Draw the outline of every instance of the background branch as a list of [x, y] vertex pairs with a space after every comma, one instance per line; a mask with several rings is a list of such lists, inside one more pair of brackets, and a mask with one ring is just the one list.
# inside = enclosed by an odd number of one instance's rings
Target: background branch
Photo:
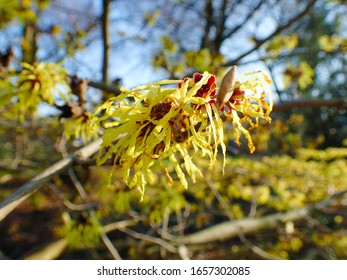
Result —
[[119, 228], [118, 230], [123, 232], [129, 235], [135, 237], [133, 238], [141, 239], [145, 241], [157, 244], [161, 246], [169, 251], [173, 253], [177, 253], [177, 249], [173, 246], [163, 240], [159, 238], [154, 237], [144, 234], [136, 232], [127, 228]]
[[210, 227], [204, 230], [176, 239], [174, 242], [188, 244], [195, 244], [211, 242], [233, 238], [238, 236], [240, 231], [245, 235], [267, 229], [271, 229], [275, 228], [279, 225], [291, 221], [296, 221], [308, 217], [315, 211], [323, 208], [331, 204], [333, 200], [342, 196], [347, 193], [347, 190], [337, 193], [318, 203], [303, 208], [282, 213], [278, 213], [259, 218], [248, 218], [225, 222]]
[[120, 89], [118, 87], [112, 86], [102, 82], [98, 82], [90, 81], [88, 82], [88, 86], [101, 90], [107, 92], [112, 93], [116, 96], [120, 94]]
[[[74, 170], [70, 165], [67, 169], [68, 169], [68, 173], [72, 181], [74, 186], [84, 202], [86, 202], [88, 198], [87, 192], [85, 190], [82, 184], [79, 180]], [[120, 256], [118, 251], [113, 245], [110, 239], [109, 239], [107, 235], [101, 227], [99, 230], [99, 234], [101, 239], [115, 260], [121, 260], [121, 256]], [[90, 208], [89, 213], [89, 214], [92, 220], [97, 224], [101, 223], [100, 222], [96, 214], [95, 210], [91, 209]], [[67, 156], [64, 143], [66, 141], [62, 141], [61, 149], [62, 153], [63, 156]]]
[[301, 12], [295, 16], [286, 23], [277, 27], [277, 29], [272, 33], [266, 37], [262, 39], [256, 40], [255, 44], [250, 50], [246, 51], [237, 57], [225, 63], [222, 65], [226, 67], [238, 64], [239, 61], [253, 52], [257, 50], [265, 43], [283, 31], [287, 29], [296, 22], [303, 17], [308, 14], [313, 7], [317, 0], [311, 0], [307, 5], [305, 9]]
[[319, 108], [323, 107], [341, 109], [346, 110], [347, 108], [347, 102], [343, 100], [338, 99], [334, 100], [324, 100], [320, 99], [322, 100], [305, 100], [295, 101], [280, 103], [276, 104], [273, 108], [273, 112], [281, 112], [294, 108]]
[[89, 157], [98, 151], [102, 141], [103, 140], [99, 139], [82, 148], [73, 154], [65, 158], [54, 164], [32, 179], [20, 187], [14, 192], [5, 199], [0, 202], [0, 222], [10, 213], [21, 203], [25, 200], [31, 195], [35, 192], [42, 187], [43, 183], [47, 182], [51, 177], [61, 172], [70, 166], [71, 166], [75, 158], [76, 157], [87, 158]]

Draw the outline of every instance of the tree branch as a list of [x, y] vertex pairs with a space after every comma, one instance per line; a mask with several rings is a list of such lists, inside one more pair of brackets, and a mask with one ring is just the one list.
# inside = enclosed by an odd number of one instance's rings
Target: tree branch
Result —
[[[243, 232], [242, 233], [241, 228], [238, 228], [236, 233], [240, 240], [249, 248], [256, 254], [265, 259], [277, 259], [277, 258], [266, 252], [259, 247], [255, 245], [247, 239]], [[229, 219], [229, 220], [233, 222], [235, 220], [227, 204], [221, 195], [210, 180], [209, 179], [205, 179], [206, 182], [209, 187], [212, 191], [223, 208], [225, 213]]]
[[102, 141], [103, 140], [99, 139], [82, 148], [73, 154], [65, 158], [54, 164], [32, 179], [23, 185], [5, 199], [0, 202], [0, 222], [10, 213], [21, 203], [25, 200], [36, 191], [41, 188], [42, 184], [46, 182], [53, 176], [60, 173], [65, 169], [72, 165], [76, 157], [85, 158], [89, 157], [98, 151]]
[[112, 93], [116, 96], [120, 94], [120, 89], [118, 87], [112, 86], [102, 82], [98, 82], [90, 81], [88, 82], [88, 86], [101, 90], [107, 92]]
[[232, 65], [236, 65], [241, 59], [247, 56], [256, 50], [269, 40], [279, 34], [283, 31], [289, 28], [290, 26], [309, 13], [309, 12], [317, 1], [318, 0], [311, 0], [307, 5], [305, 9], [301, 12], [295, 16], [286, 23], [277, 27], [277, 29], [272, 33], [263, 39], [257, 40], [255, 46], [254, 46], [249, 50], [243, 53], [236, 58], [229, 61], [223, 64], [223, 66], [227, 67]]
[[227, 15], [226, 10], [228, 2], [227, 0], [223, 0], [223, 2], [220, 9], [220, 14], [219, 19], [216, 23], [216, 33], [214, 43], [214, 50], [216, 51], [220, 51], [220, 48], [223, 41], [223, 34], [225, 30], [226, 25]]
[[125, 228], [136, 225], [138, 222], [138, 220], [136, 219], [132, 219], [130, 220], [125, 220], [109, 224], [105, 225], [104, 225], [102, 229], [105, 234], [110, 232], [113, 231], [119, 230]]
[[161, 239], [156, 237], [154, 237], [140, 233], [133, 231], [127, 228], [118, 228], [118, 230], [123, 232], [129, 235], [135, 237], [133, 238], [141, 239], [145, 241], [157, 244], [169, 251], [173, 253], [177, 253], [177, 249], [173, 246]]
[[204, 17], [206, 21], [205, 29], [204, 30], [204, 34], [201, 41], [200, 45], [200, 49], [207, 48], [209, 48], [210, 47], [209, 40], [210, 31], [213, 25], [213, 11], [212, 0], [205, 0], [205, 4]]
[[305, 100], [295, 101], [280, 103], [276, 104], [273, 109], [273, 112], [281, 112], [294, 108], [319, 108], [323, 107], [334, 108], [338, 109], [347, 110], [347, 103], [345, 100], [341, 100], [337, 99], [338, 100]]
[[[66, 169], [68, 169], [68, 173], [77, 191], [81, 197], [84, 202], [87, 202], [88, 195], [82, 184], [77, 177], [76, 173], [75, 172], [71, 166], [70, 166]], [[99, 229], [99, 233], [100, 237], [111, 254], [115, 260], [121, 260], [121, 256], [119, 255], [118, 251], [113, 245], [111, 241], [106, 234], [103, 229]], [[94, 209], [90, 209], [89, 214], [92, 220], [97, 224], [101, 223], [100, 222], [98, 218]], [[65, 141], [62, 141], [60, 146], [62, 154], [64, 157], [68, 156], [68, 155], [65, 148]]]
[[247, 15], [243, 21], [239, 24], [235, 26], [230, 30], [228, 30], [226, 34], [223, 35], [222, 40], [224, 40], [226, 39], [236, 32], [242, 27], [243, 27], [245, 23], [249, 21], [254, 14], [264, 3], [264, 1], [260, 0]]
[[64, 206], [73, 211], [80, 211], [89, 210], [97, 207], [98, 206], [97, 203], [81, 204], [75, 204], [66, 199], [64, 195], [60, 190], [54, 183], [50, 182], [49, 185], [49, 187], [53, 192], [61, 201], [64, 205]]
[[280, 225], [289, 221], [296, 221], [309, 216], [315, 211], [323, 208], [331, 204], [333, 200], [341, 197], [347, 193], [347, 190], [337, 193], [320, 202], [303, 208], [282, 213], [278, 213], [259, 218], [248, 218], [232, 221], [224, 222], [211, 227], [192, 234], [177, 238], [174, 243], [194, 244], [207, 243], [237, 237], [240, 231], [245, 235], [267, 229], [273, 229]]

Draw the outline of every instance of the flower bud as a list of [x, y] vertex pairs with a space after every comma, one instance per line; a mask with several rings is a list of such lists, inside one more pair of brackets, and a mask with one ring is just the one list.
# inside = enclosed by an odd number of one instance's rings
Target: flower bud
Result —
[[236, 79], [236, 75], [237, 67], [233, 66], [225, 75], [222, 80], [217, 98], [217, 105], [220, 110], [224, 105], [231, 97], [233, 93], [233, 86], [235, 85]]

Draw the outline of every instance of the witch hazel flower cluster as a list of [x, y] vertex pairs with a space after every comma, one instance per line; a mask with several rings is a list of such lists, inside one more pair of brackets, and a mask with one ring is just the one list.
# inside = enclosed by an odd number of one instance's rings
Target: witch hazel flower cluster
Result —
[[246, 121], [252, 127], [256, 126], [259, 118], [264, 118], [270, 121], [269, 115], [273, 104], [268, 104], [265, 97], [271, 93], [268, 89], [269, 79], [261, 71], [244, 74], [238, 81], [235, 77], [236, 68], [232, 68], [223, 79], [219, 91], [215, 76], [207, 72], [194, 74], [192, 78], [187, 77], [182, 80], [164, 80], [137, 87], [131, 90], [123, 89], [120, 95], [109, 99], [96, 110], [93, 117], [93, 126], [104, 128], [103, 142], [98, 157], [99, 166], [112, 158], [113, 168], [120, 169], [122, 180], [131, 188], [137, 187], [143, 196], [146, 184], [155, 182], [155, 175], [152, 171], [152, 167], [156, 164], [160, 164], [170, 186], [174, 183], [173, 172], [182, 186], [188, 187], [187, 175], [194, 183], [197, 176], [202, 176], [200, 168], [195, 164], [196, 157], [208, 157], [211, 168], [217, 159], [218, 150], [221, 150], [225, 160], [226, 148], [223, 140], [224, 136], [224, 122], [232, 122], [234, 128], [237, 132], [235, 140], [238, 144], [241, 134], [246, 136], [251, 153], [255, 150], [247, 127], [244, 126]]

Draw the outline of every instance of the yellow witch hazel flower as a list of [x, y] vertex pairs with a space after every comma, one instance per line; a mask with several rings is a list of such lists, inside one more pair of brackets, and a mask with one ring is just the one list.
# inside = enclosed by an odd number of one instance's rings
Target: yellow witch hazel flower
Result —
[[[237, 82], [229, 83], [230, 79], [225, 79], [220, 87], [228, 90], [221, 93], [225, 98], [217, 98], [217, 86], [215, 76], [207, 72], [201, 74], [196, 72], [192, 78], [186, 78], [182, 80], [164, 80], [129, 90], [123, 89], [119, 96], [111, 98], [98, 108], [94, 114], [94, 124], [101, 125], [105, 128], [102, 145], [98, 157], [99, 166], [111, 158], [115, 167], [121, 170], [123, 180], [130, 188], [138, 187], [143, 196], [146, 184], [153, 181], [153, 174], [150, 168], [155, 164], [161, 164], [164, 173], [167, 177], [170, 185], [174, 183], [167, 166], [172, 165], [177, 177], [182, 185], [187, 188], [188, 184], [186, 174], [195, 182], [196, 176], [202, 176], [201, 171], [194, 163], [194, 155], [209, 156], [211, 168], [217, 158], [218, 147], [220, 147], [225, 158], [226, 149], [223, 139], [223, 121], [219, 114], [225, 114], [228, 120], [233, 122], [236, 128], [246, 135], [247, 139], [251, 141], [248, 130], [244, 128], [242, 122], [247, 119], [251, 125], [251, 118], [263, 117], [269, 120], [268, 114], [270, 113], [272, 105], [268, 106], [265, 100], [265, 83], [270, 82], [262, 72], [260, 78], [252, 78], [244, 82]], [[254, 96], [259, 93], [257, 88], [264, 89], [259, 98]], [[251, 90], [254, 94], [250, 96], [246, 95], [246, 90]], [[235, 76], [236, 71], [232, 70]]]

